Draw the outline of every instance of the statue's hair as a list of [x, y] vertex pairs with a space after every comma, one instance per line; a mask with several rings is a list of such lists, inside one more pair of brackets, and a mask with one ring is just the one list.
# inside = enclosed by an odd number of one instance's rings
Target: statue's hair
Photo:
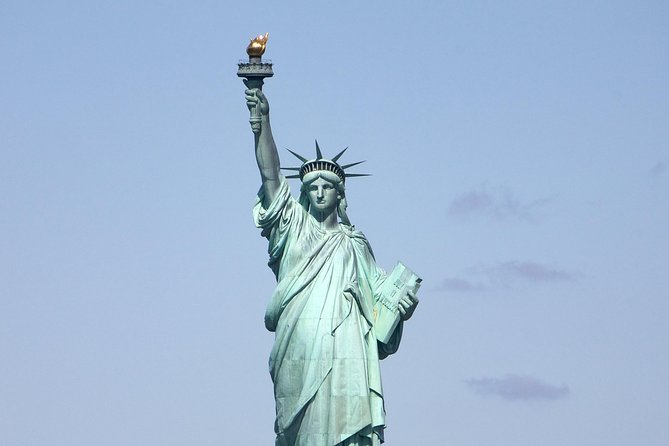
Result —
[[345, 187], [344, 183], [339, 176], [329, 171], [313, 171], [304, 176], [300, 191], [299, 203], [308, 213], [311, 205], [308, 194], [308, 188], [316, 179], [321, 178], [333, 184], [340, 196], [337, 208], [338, 215], [342, 223], [350, 226], [351, 224], [346, 212], [347, 204], [345, 194]]

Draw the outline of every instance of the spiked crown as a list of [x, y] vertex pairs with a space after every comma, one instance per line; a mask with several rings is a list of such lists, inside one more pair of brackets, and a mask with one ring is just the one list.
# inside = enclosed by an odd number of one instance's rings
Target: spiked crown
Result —
[[286, 149], [303, 163], [300, 167], [293, 167], [281, 168], [285, 170], [295, 171], [299, 173], [292, 175], [287, 175], [286, 178], [298, 178], [302, 181], [306, 174], [316, 171], [329, 171], [337, 175], [344, 184], [346, 178], [353, 177], [369, 176], [371, 174], [356, 174], [346, 173], [344, 170], [350, 168], [366, 161], [361, 161], [344, 165], [341, 165], [337, 162], [347, 149], [345, 148], [331, 159], [324, 158], [317, 141], [315, 141], [316, 149], [316, 159], [309, 160], [289, 149]]

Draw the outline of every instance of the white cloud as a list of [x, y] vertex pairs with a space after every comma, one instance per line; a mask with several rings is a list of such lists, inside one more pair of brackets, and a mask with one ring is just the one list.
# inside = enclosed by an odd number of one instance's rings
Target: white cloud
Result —
[[494, 265], [475, 266], [467, 268], [462, 276], [448, 276], [442, 282], [442, 289], [449, 291], [460, 292], [480, 291], [497, 287], [511, 287], [519, 282], [548, 283], [568, 282], [577, 280], [583, 274], [531, 261], [520, 261], [512, 260]]
[[447, 211], [448, 215], [455, 217], [462, 217], [479, 214], [488, 216], [493, 219], [501, 220], [511, 217], [523, 219], [530, 219], [534, 218], [537, 210], [553, 201], [554, 197], [546, 197], [527, 202], [522, 202], [507, 190], [489, 191], [484, 185], [478, 188], [462, 194], [453, 200], [450, 204]]
[[526, 376], [510, 374], [500, 378], [485, 378], [471, 379], [466, 381], [467, 385], [474, 391], [483, 395], [495, 395], [507, 400], [553, 400], [569, 396], [571, 392], [569, 388], [566, 384], [556, 385], [550, 384], [530, 376]]
[[538, 282], [570, 281], [577, 278], [577, 274], [568, 272], [564, 270], [531, 261], [509, 261], [493, 266], [483, 268], [483, 273], [490, 278], [501, 278], [502, 280], [515, 279], [520, 279]]
[[661, 161], [657, 163], [650, 169], [649, 173], [651, 177], [656, 178], [663, 176], [667, 171], [669, 167], [666, 162], [662, 161]]
[[466, 279], [455, 277], [448, 277], [442, 281], [442, 289], [452, 291], [459, 291], [463, 292], [480, 290], [486, 287], [482, 284], [473, 282]]

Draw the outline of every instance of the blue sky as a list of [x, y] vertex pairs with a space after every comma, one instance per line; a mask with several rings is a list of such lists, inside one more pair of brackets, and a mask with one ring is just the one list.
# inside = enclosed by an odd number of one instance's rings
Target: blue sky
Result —
[[259, 184], [242, 85], [235, 72], [250, 36], [271, 32], [266, 57], [274, 62], [275, 76], [266, 82], [275, 137], [286, 165], [295, 164], [284, 147], [309, 155], [317, 138], [326, 154], [350, 147], [342, 161], [368, 160], [359, 170], [374, 174], [348, 183], [349, 217], [370, 239], [379, 263], [388, 270], [400, 259], [424, 277], [420, 305], [407, 327], [400, 352], [382, 363], [386, 400], [388, 445], [429, 444], [527, 446], [668, 444], [669, 308], [669, 125], [669, 5], [660, 1], [360, 2], [82, 2], [4, 2], [0, 7], [0, 395], [0, 443], [4, 445], [175, 445], [272, 444], [274, 407], [267, 360], [273, 337], [263, 326], [264, 307], [274, 286], [263, 240], [253, 226], [250, 210]]

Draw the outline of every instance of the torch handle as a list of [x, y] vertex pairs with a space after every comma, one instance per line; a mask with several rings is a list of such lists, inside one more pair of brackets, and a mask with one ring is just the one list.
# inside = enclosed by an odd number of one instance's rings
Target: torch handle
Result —
[[[251, 126], [253, 133], [260, 133], [261, 129], [261, 113], [259, 104], [250, 109], [250, 115], [249, 122]], [[247, 78], [246, 86], [250, 89], [255, 89], [262, 90], [263, 83], [263, 79], [253, 78]], [[253, 94], [257, 97], [257, 94]]]

